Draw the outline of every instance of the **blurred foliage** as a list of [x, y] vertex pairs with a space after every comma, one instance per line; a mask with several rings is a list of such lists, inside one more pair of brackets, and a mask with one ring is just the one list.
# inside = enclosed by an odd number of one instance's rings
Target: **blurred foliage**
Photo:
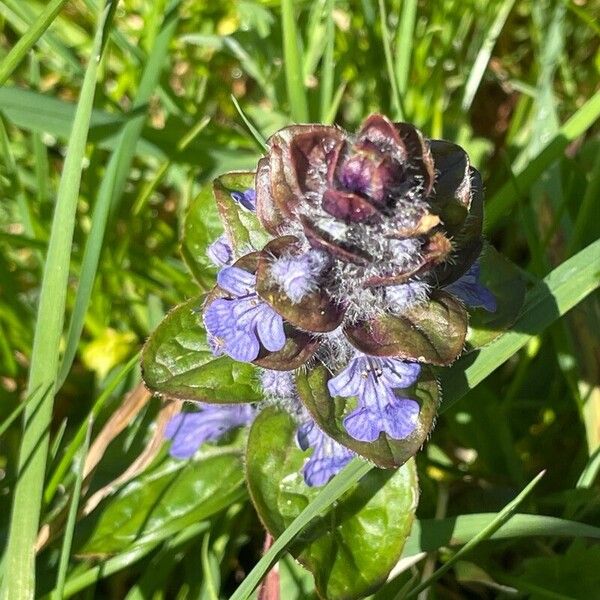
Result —
[[[70, 315], [99, 188], [121, 127], [139, 112], [148, 113], [123, 192], [113, 195], [99, 265], [75, 363], [55, 400], [48, 480], [94, 404], [170, 307], [199, 292], [181, 257], [179, 241], [188, 207], [203, 201], [210, 178], [227, 170], [252, 168], [261, 153], [231, 101], [232, 93], [249, 119], [265, 137], [289, 122], [279, 3], [272, 0], [182, 1], [176, 8], [177, 24], [159, 82], [148, 104], [133, 110], [142, 72], [163, 25], [167, 0], [120, 0], [101, 72], [79, 199], [67, 307]], [[482, 174], [489, 199], [527, 165], [557, 133], [559, 127], [599, 90], [599, 4], [591, 0], [441, 0], [416, 2], [414, 30], [409, 40], [401, 35], [406, 0], [391, 0], [385, 4], [394, 57], [410, 49], [407, 75], [397, 71], [404, 117], [432, 137], [442, 137], [462, 144]], [[600, 358], [597, 353], [600, 310], [597, 294], [532, 342], [442, 417], [418, 460], [421, 494], [418, 519], [497, 511], [542, 467], [549, 471], [527, 506], [528, 512], [572, 518], [600, 526], [599, 484], [576, 485], [583, 469], [600, 442]], [[106, 598], [227, 598], [261, 554], [262, 526], [231, 475], [220, 505], [213, 496], [209, 505], [182, 484], [197, 471], [197, 486], [223, 476], [219, 461], [240, 465], [238, 439], [204, 449], [194, 463], [162, 464], [164, 449], [133, 470], [128, 484], [121, 480], [76, 530], [76, 539], [93, 520], [108, 530], [109, 545], [76, 546], [67, 579], [66, 595]], [[0, 423], [18, 406], [26, 386], [41, 273], [67, 137], [92, 40], [99, 0], [72, 0], [0, 92]], [[540, 276], [598, 237], [600, 174], [598, 126], [590, 120], [587, 133], [570, 142], [558, 160], [552, 161], [533, 187], [515, 195], [513, 205], [489, 230], [489, 241], [531, 276]], [[543, 598], [545, 589], [579, 599], [592, 597], [598, 547], [546, 538], [487, 542], [468, 563], [459, 563], [434, 586], [430, 597], [502, 597], [517, 589], [521, 596]], [[384, 57], [378, 3], [374, 0], [334, 1], [334, 84], [330, 111], [334, 122], [352, 131], [370, 111], [392, 112], [392, 96]], [[160, 443], [160, 402], [148, 402], [125, 414], [118, 428], [113, 417], [140, 380], [135, 370], [121, 376], [94, 421], [93, 441], [103, 434], [111, 441], [84, 487], [85, 499], [126, 471], [142, 453]], [[294, 2], [302, 45], [302, 65], [311, 121], [323, 120], [322, 102], [326, 41], [326, 0]], [[39, 590], [49, 592], [54, 584], [64, 512], [75, 475], [68, 469], [55, 493], [46, 494], [43, 518], [53, 532], [38, 557]], [[4, 0], [0, 5], [0, 58], [4, 57], [44, 6], [38, 0]], [[0, 450], [0, 497], [7, 498], [14, 483], [20, 431], [18, 419], [3, 435]], [[512, 3], [471, 102], [468, 82], [500, 10]], [[283, 598], [311, 598], [312, 583], [287, 559], [282, 564]], [[181, 518], [163, 513], [170, 497], [178, 497], [189, 511]], [[110, 527], [139, 510], [149, 511], [128, 524], [122, 535], [110, 535]], [[140, 501], [133, 492], [151, 479], [155, 496]], [[0, 540], [5, 537], [10, 511], [0, 511]], [[149, 525], [164, 534], [147, 539]], [[437, 560], [447, 560], [450, 550], [443, 550]], [[419, 579], [420, 568], [406, 572]], [[171, 472], [178, 486], [169, 489]]]

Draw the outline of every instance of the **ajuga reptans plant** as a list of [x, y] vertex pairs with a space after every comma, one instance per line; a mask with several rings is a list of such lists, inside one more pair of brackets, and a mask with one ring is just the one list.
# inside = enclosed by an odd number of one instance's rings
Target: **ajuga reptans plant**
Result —
[[[432, 429], [441, 395], [434, 370], [451, 365], [467, 348], [485, 342], [518, 311], [518, 301], [504, 311], [493, 283], [506, 271], [505, 261], [482, 243], [483, 197], [481, 177], [462, 148], [447, 141], [426, 139], [416, 127], [375, 114], [367, 118], [355, 135], [333, 126], [293, 125], [280, 130], [268, 140], [268, 150], [253, 172], [229, 173], [215, 180], [214, 191], [223, 232], [204, 247], [196, 242], [187, 246], [188, 262], [202, 263], [204, 252], [216, 267], [216, 283], [202, 298], [191, 301], [168, 316], [147, 345], [143, 363], [147, 386], [164, 395], [199, 402], [199, 411], [177, 415], [166, 429], [174, 457], [191, 457], [203, 441], [216, 440], [233, 428], [250, 424], [247, 465], [248, 484], [257, 508], [269, 528], [268, 495], [262, 494], [255, 471], [276, 473], [265, 458], [270, 437], [279, 435], [266, 425], [271, 416], [285, 414], [292, 432], [287, 456], [288, 484], [294, 468], [304, 487], [322, 486], [357, 455], [384, 469], [401, 467], [417, 453]], [[468, 341], [469, 311], [472, 324], [488, 324]], [[487, 283], [480, 280], [483, 264]]]

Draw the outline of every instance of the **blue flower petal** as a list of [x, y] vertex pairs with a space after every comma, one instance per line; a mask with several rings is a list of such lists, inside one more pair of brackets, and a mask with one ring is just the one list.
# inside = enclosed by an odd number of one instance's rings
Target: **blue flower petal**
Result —
[[255, 319], [259, 339], [265, 348], [272, 352], [280, 351], [285, 345], [286, 341], [282, 317], [269, 306], [265, 304], [263, 304], [257, 314]]
[[390, 387], [397, 388], [406, 388], [416, 383], [419, 377], [421, 370], [421, 366], [419, 363], [406, 361], [399, 359], [389, 358], [387, 359], [382, 359], [382, 363], [381, 367], [382, 373], [380, 379], [382, 383]]
[[355, 455], [352, 451], [338, 443], [319, 429], [313, 421], [309, 420], [298, 428], [296, 439], [301, 449], [313, 448], [313, 453], [304, 464], [303, 471], [304, 480], [308, 486], [315, 487], [324, 485], [346, 465]]
[[200, 412], [180, 413], [174, 416], [167, 425], [165, 431], [165, 438], [173, 441], [169, 452], [172, 457], [183, 459], [191, 457], [205, 441], [216, 441], [233, 428], [248, 424], [252, 421], [255, 415], [255, 410], [249, 404], [227, 405], [215, 405], [205, 404]]
[[251, 362], [258, 357], [260, 350], [260, 345], [256, 333], [251, 330], [241, 330], [235, 330], [235, 333], [226, 340], [225, 351], [230, 357], [241, 362]]
[[213, 301], [204, 312], [204, 323], [210, 337], [210, 342], [213, 349], [213, 354], [217, 355], [224, 352], [234, 359], [244, 362], [250, 362], [256, 359], [260, 351], [260, 347], [256, 331], [251, 327], [241, 327], [236, 317], [236, 310], [240, 304], [247, 303], [245, 299], [241, 300], [235, 299], [219, 299]]
[[217, 266], [222, 266], [227, 265], [233, 260], [233, 252], [226, 235], [222, 234], [217, 240], [210, 244], [207, 250], [207, 255], [212, 262]]
[[242, 192], [238, 191], [231, 192], [231, 196], [235, 201], [239, 203], [248, 210], [252, 211], [256, 211], [256, 194], [255, 189], [249, 188]]
[[340, 372], [337, 376], [328, 381], [328, 388], [331, 395], [335, 396], [350, 397], [358, 394], [363, 384], [359, 367], [359, 363], [356, 362], [356, 359], [352, 359], [344, 370]]
[[217, 276], [217, 283], [222, 289], [236, 297], [241, 297], [246, 296], [255, 292], [256, 282], [256, 275], [250, 273], [238, 267], [232, 266], [221, 269]]
[[377, 414], [365, 407], [361, 407], [348, 415], [344, 418], [343, 423], [346, 430], [350, 436], [359, 441], [368, 442], [373, 442], [377, 440], [380, 434], [384, 429], [381, 420]]
[[481, 307], [489, 312], [494, 312], [498, 309], [496, 299], [493, 293], [479, 281], [480, 269], [480, 265], [476, 262], [470, 268], [460, 279], [443, 288], [457, 297], [470, 307], [475, 308]]

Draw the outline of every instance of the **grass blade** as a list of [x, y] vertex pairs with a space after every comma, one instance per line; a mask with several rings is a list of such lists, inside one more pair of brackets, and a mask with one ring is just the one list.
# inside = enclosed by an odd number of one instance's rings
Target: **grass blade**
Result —
[[387, 22], [387, 15], [384, 0], [379, 0], [379, 6], [380, 20], [382, 40], [386, 63], [388, 77], [392, 92], [392, 98], [393, 120], [403, 120], [403, 114], [402, 103], [400, 95], [393, 62], [389, 32]]
[[418, 0], [403, 0], [402, 5], [402, 10], [396, 36], [396, 75], [400, 94], [405, 94], [407, 90], [409, 76], [410, 72], [411, 58]]
[[[455, 546], [467, 543], [496, 519], [497, 513], [477, 513], [460, 515], [443, 519], [425, 519], [415, 521], [403, 552], [403, 557], [407, 558], [421, 553], [434, 551], [446, 546]], [[509, 539], [519, 537], [547, 536], [558, 537], [570, 537], [600, 539], [600, 528], [588, 524], [550, 516], [530, 514], [515, 514], [490, 536], [490, 539]]]
[[494, 20], [487, 32], [485, 36], [481, 47], [478, 53], [466, 83], [461, 107], [465, 112], [470, 110], [472, 103], [490, 59], [492, 51], [514, 5], [515, 0], [504, 0], [498, 11]]
[[488, 201], [486, 207], [486, 229], [490, 230], [501, 218], [507, 214], [518, 198], [526, 195], [548, 166], [560, 157], [569, 143], [584, 133], [600, 116], [600, 90], [571, 116], [554, 137], [535, 158], [533, 158], [521, 172], [517, 173], [515, 179], [509, 179]]
[[590, 488], [594, 482], [600, 470], [600, 448], [598, 448], [589, 459], [576, 484], [576, 488], [581, 489], [586, 488]]
[[51, 420], [60, 340], [63, 324], [72, 240], [81, 175], [81, 166], [84, 156], [95, 91], [97, 75], [106, 37], [116, 6], [115, 2], [109, 0], [100, 12], [92, 50], [81, 90], [57, 197], [56, 207], [42, 282], [28, 384], [29, 394], [32, 390], [49, 387], [50, 391], [38, 401], [29, 403], [25, 412], [25, 422], [19, 457], [19, 478], [14, 491], [12, 514], [4, 566], [10, 576], [3, 579], [1, 598], [5, 600], [23, 600], [32, 598], [35, 594], [34, 546], [39, 522], [44, 477], [49, 441], [49, 428]]
[[298, 123], [305, 123], [309, 121], [308, 103], [302, 73], [301, 50], [299, 34], [296, 25], [293, 0], [281, 0], [283, 46], [284, 64], [288, 97], [292, 120]]
[[335, 69], [334, 58], [335, 32], [335, 27], [333, 17], [334, 0], [327, 0], [325, 9], [326, 15], [325, 49], [320, 71], [321, 75], [320, 94], [320, 122], [327, 123], [326, 118], [329, 113], [333, 100], [334, 76]]
[[165, 16], [162, 29], [156, 40], [141, 79], [137, 96], [132, 108], [136, 115], [128, 120], [121, 133], [117, 147], [111, 157], [99, 189], [92, 217], [92, 226], [85, 245], [75, 302], [69, 325], [66, 346], [58, 378], [58, 389], [62, 386], [71, 368], [84, 325], [85, 315], [91, 296], [109, 215], [120, 201], [135, 153], [137, 143], [141, 135], [146, 118], [146, 111], [142, 110], [147, 104], [158, 83], [160, 75], [164, 67], [170, 41], [175, 30], [178, 19], [176, 9], [181, 0], [175, 0], [170, 6]]
[[[401, 598], [410, 598], [415, 596], [427, 588], [435, 581], [451, 568], [460, 559], [474, 548], [481, 542], [492, 536], [502, 525], [506, 523], [515, 512], [517, 508], [533, 489], [544, 475], [546, 471], [542, 471], [524, 488], [518, 496], [504, 507], [496, 516], [491, 523], [486, 526], [476, 535], [472, 538], [445, 563], [429, 577], [423, 581], [404, 596]], [[401, 600], [397, 596], [397, 600]]]
[[245, 114], [242, 109], [234, 95], [232, 93], [231, 98], [233, 103], [238, 113], [242, 119], [244, 123], [252, 135], [258, 146], [261, 151], [267, 152], [268, 148], [264, 137], [252, 123]]
[[84, 443], [82, 447], [77, 465], [75, 482], [72, 493], [72, 497], [64, 533], [58, 569], [57, 581], [54, 596], [56, 600], [63, 598], [67, 571], [71, 549], [73, 536], [81, 492], [85, 462], [89, 448], [92, 425], [92, 419], [89, 418], [87, 424]]
[[27, 53], [37, 42], [56, 17], [67, 0], [51, 0], [32, 25], [13, 47], [0, 65], [0, 85], [4, 84], [20, 63]]

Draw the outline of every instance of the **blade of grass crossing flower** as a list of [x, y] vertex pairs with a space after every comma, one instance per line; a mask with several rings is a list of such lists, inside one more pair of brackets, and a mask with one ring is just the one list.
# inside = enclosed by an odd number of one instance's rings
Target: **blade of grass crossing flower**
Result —
[[232, 93], [231, 98], [233, 103], [238, 113], [242, 119], [244, 123], [252, 135], [258, 146], [261, 150], [266, 152], [268, 148], [264, 137], [253, 124], [248, 118], [243, 111], [237, 100]]
[[[91, 297], [95, 276], [97, 271], [106, 228], [110, 213], [114, 212], [120, 200], [128, 177], [138, 141], [141, 135], [146, 118], [146, 110], [141, 110], [138, 114], [127, 121], [121, 133], [117, 147], [111, 156], [99, 189], [92, 216], [92, 225], [85, 245], [75, 302], [68, 330], [66, 346], [58, 378], [58, 388], [62, 386], [71, 368], [84, 325], [85, 315]], [[170, 4], [165, 16], [161, 31], [157, 37], [144, 69], [137, 95], [132, 108], [134, 110], [147, 106], [149, 100], [156, 87], [165, 64], [165, 58], [178, 20], [177, 7], [181, 0], [176, 0]]]
[[402, 104], [395, 72], [392, 55], [390, 38], [387, 21], [387, 15], [384, 0], [379, 0], [379, 5], [380, 21], [382, 40], [388, 75], [389, 83], [391, 87], [392, 95], [392, 112], [394, 120], [403, 120], [403, 113]]
[[397, 30], [395, 48], [396, 62], [396, 74], [400, 96], [406, 93], [410, 71], [411, 58], [418, 0], [403, 0], [399, 24]]
[[36, 20], [26, 32], [18, 41], [9, 52], [0, 65], [0, 85], [4, 84], [20, 63], [27, 53], [37, 42], [54, 20], [67, 0], [52, 0], [42, 11]]
[[329, 114], [333, 99], [334, 75], [335, 68], [334, 61], [335, 29], [333, 17], [334, 0], [327, 0], [325, 8], [326, 29], [325, 36], [325, 49], [320, 70], [321, 77], [320, 90], [320, 120], [324, 123], [329, 123], [326, 118]]
[[81, 175], [81, 166], [84, 156], [94, 98], [99, 63], [104, 47], [105, 35], [111, 24], [116, 2], [109, 0], [101, 10], [71, 133], [59, 188], [41, 288], [28, 383], [28, 390], [50, 387], [50, 391], [38, 401], [29, 403], [25, 411], [25, 422], [19, 457], [19, 478], [14, 489], [13, 505], [4, 564], [5, 572], [10, 572], [10, 576], [3, 579], [0, 596], [4, 600], [30, 600], [35, 594], [34, 544], [38, 529], [44, 477], [49, 441], [49, 430], [52, 414], [60, 339], [63, 325], [71, 249]]
[[59, 600], [63, 598], [67, 571], [72, 544], [74, 530], [81, 492], [85, 461], [89, 448], [93, 420], [89, 418], [87, 422], [85, 437], [77, 463], [75, 481], [72, 492], [71, 503], [63, 536], [63, 540], [59, 562], [56, 587], [53, 596], [55, 600]]
[[[79, 448], [85, 439], [86, 423], [84, 422], [80, 427], [62, 456], [60, 462], [51, 476], [44, 492], [44, 500], [47, 504], [51, 502], [71, 463]], [[109, 380], [105, 388], [95, 402], [89, 414], [90, 418], [95, 419], [106, 402], [117, 388], [125, 379], [130, 372], [138, 365], [140, 357], [140, 352], [138, 352]]]
[[301, 42], [297, 28], [293, 0], [281, 0], [284, 65], [288, 97], [292, 120], [298, 123], [305, 123], [309, 121], [308, 103], [306, 95], [306, 91], [302, 75], [301, 50]]
[[273, 544], [256, 565], [233, 594], [229, 600], [246, 600], [264, 577], [297, 534], [304, 529], [309, 522], [327, 508], [344, 493], [357, 482], [371, 469], [372, 465], [358, 459], [354, 459], [322, 489], [318, 495], [298, 516]]
[[530, 161], [524, 169], [516, 174], [515, 180], [508, 180], [490, 199], [486, 205], [486, 229], [490, 230], [501, 218], [507, 214], [519, 196], [527, 194], [533, 185], [547, 168], [551, 164], [561, 156], [568, 144], [581, 135], [600, 118], [600, 90], [569, 118], [559, 130], [557, 134], [544, 148], [539, 154]]
[[465, 85], [464, 93], [462, 101], [462, 110], [469, 111], [490, 59], [493, 49], [502, 30], [514, 5], [515, 0], [504, 0], [498, 10], [495, 18], [485, 35], [482, 45], [478, 53]]
[[[600, 240], [558, 267], [536, 286], [529, 295], [521, 317], [514, 326], [515, 331], [507, 332], [479, 351], [474, 361], [471, 353], [456, 362], [452, 367], [441, 372], [442, 386], [446, 394], [440, 412], [445, 411], [507, 360], [533, 337], [540, 332], [600, 286], [600, 274], [597, 266], [600, 262]], [[309, 523], [311, 519], [336, 501], [344, 492], [361, 479], [372, 467], [355, 459], [325, 486], [317, 498], [304, 509], [256, 565], [235, 592], [230, 600], [246, 600], [293, 538]], [[518, 332], [521, 327], [525, 332]]]
[[[416, 596], [422, 591], [426, 589], [453, 566], [459, 560], [466, 554], [475, 548], [481, 542], [492, 536], [502, 525], [506, 523], [515, 512], [517, 508], [521, 503], [531, 492], [546, 472], [542, 470], [522, 491], [517, 497], [503, 508], [492, 522], [471, 539], [446, 562], [429, 577], [401, 598], [407, 599]], [[397, 596], [395, 600], [401, 600]]]

